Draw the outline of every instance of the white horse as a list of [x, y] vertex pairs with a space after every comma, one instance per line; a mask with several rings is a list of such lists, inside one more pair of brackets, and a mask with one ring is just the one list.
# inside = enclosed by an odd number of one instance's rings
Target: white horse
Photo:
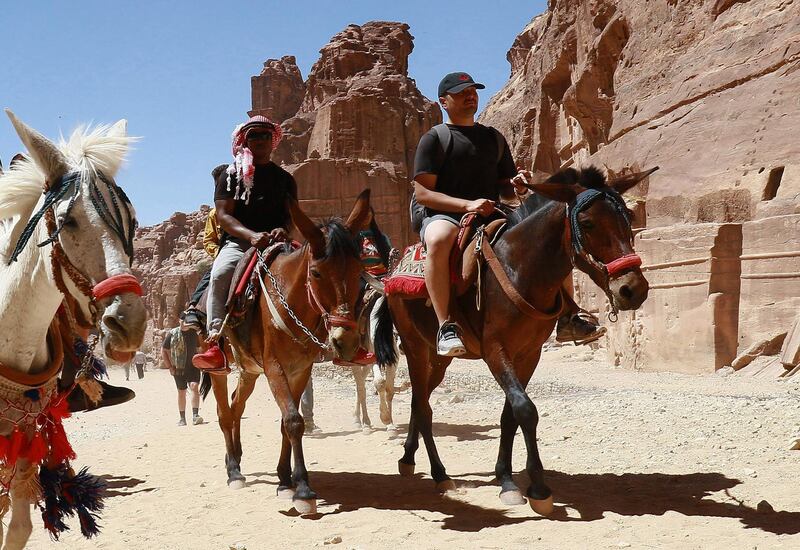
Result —
[[[397, 435], [397, 429], [393, 421], [392, 406], [395, 389], [396, 364], [387, 365], [383, 370], [377, 363], [372, 365], [355, 365], [351, 366], [356, 386], [356, 404], [353, 419], [354, 426], [366, 433], [370, 432], [372, 428], [371, 422], [367, 411], [366, 394], [366, 380], [371, 369], [373, 376], [373, 384], [380, 400], [380, 418], [390, 436]], [[376, 313], [385, 298], [381, 295], [370, 305], [367, 332], [362, 339], [362, 345], [370, 351], [374, 351], [373, 344], [378, 319]]]
[[[50, 326], [63, 302], [74, 334], [78, 329], [99, 328], [106, 356], [121, 360], [131, 357], [143, 341], [146, 316], [140, 288], [131, 271], [135, 215], [128, 199], [113, 179], [123, 161], [132, 139], [126, 135], [126, 121], [90, 129], [80, 128], [57, 146], [6, 111], [30, 156], [0, 177], [0, 399], [28, 408], [24, 394], [35, 388], [41, 392], [40, 410], [53, 400], [57, 391], [56, 377], [61, 364], [53, 356], [54, 344]], [[0, 462], [1, 498], [11, 499], [11, 517], [3, 549], [12, 550], [24, 548], [32, 530], [30, 505], [40, 497], [35, 489], [36, 465], [20, 457], [15, 466]], [[26, 418], [10, 417], [8, 412], [0, 412], [0, 435], [8, 436], [15, 427], [30, 437], [36, 426], [25, 425]], [[0, 542], [3, 534], [0, 522]]]

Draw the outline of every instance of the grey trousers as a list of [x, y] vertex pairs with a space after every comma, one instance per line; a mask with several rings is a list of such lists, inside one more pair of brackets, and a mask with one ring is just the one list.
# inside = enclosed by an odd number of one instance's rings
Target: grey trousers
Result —
[[229, 239], [225, 243], [214, 260], [211, 271], [211, 277], [208, 291], [206, 308], [207, 314], [207, 330], [218, 330], [221, 326], [225, 316], [225, 307], [232, 279], [237, 263], [251, 246], [249, 242], [237, 239]]

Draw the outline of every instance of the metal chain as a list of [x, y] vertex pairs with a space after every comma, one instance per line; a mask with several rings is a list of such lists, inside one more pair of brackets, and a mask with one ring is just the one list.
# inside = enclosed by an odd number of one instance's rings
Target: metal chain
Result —
[[266, 264], [260, 261], [260, 263], [269, 278], [281, 304], [294, 322], [307, 336], [313, 343], [324, 350], [327, 350], [329, 346], [327, 344], [323, 344], [302, 322], [296, 315], [290, 307], [286, 299], [282, 293], [274, 276]]
[[94, 357], [94, 349], [99, 341], [99, 337], [95, 335], [89, 335], [87, 338], [87, 349], [82, 359], [80, 367], [76, 375], [76, 380], [79, 374], [85, 374], [91, 377], [91, 369], [90, 365]]

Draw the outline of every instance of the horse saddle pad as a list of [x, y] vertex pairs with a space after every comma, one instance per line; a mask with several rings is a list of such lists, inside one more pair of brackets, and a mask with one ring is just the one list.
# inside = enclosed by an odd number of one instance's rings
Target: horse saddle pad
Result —
[[[484, 238], [493, 243], [500, 235], [505, 225], [505, 219], [495, 220], [484, 226], [473, 224], [474, 216], [467, 215], [463, 218], [458, 236], [451, 255], [450, 264], [451, 282], [454, 286], [456, 295], [460, 296], [467, 292], [475, 283], [482, 261], [475, 249], [477, 235], [479, 228], [483, 226]], [[384, 287], [386, 295], [396, 295], [408, 299], [427, 298], [428, 294], [424, 279], [424, 265], [426, 254], [423, 244], [418, 242], [405, 248], [401, 259], [393, 271], [384, 280]]]
[[[236, 265], [229, 290], [226, 307], [235, 317], [244, 314], [248, 309], [254, 298], [258, 296], [260, 286], [257, 280], [258, 272], [255, 268], [258, 262], [257, 248], [250, 247]], [[279, 254], [290, 252], [300, 247], [299, 243], [293, 241], [289, 243], [275, 243], [266, 248], [263, 254], [264, 264], [268, 267]]]

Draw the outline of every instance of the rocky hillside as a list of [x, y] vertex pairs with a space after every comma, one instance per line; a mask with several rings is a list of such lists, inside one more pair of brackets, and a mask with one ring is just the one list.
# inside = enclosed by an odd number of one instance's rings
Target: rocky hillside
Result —
[[[642, 213], [637, 241], [653, 291], [640, 312], [622, 315], [608, 341], [615, 362], [638, 368], [707, 371], [727, 365], [746, 349], [786, 332], [800, 307], [800, 141], [789, 137], [800, 124], [800, 3], [792, 0], [651, 0], [551, 0], [545, 13], [533, 19], [517, 38], [507, 56], [511, 66], [511, 79], [489, 104], [481, 119], [501, 129], [512, 144], [517, 162], [548, 172], [592, 163], [615, 171], [658, 166], [662, 169], [634, 190]], [[583, 278], [578, 285], [584, 303], [603, 311], [603, 295]], [[664, 342], [680, 342], [680, 347], [664, 346]]]

